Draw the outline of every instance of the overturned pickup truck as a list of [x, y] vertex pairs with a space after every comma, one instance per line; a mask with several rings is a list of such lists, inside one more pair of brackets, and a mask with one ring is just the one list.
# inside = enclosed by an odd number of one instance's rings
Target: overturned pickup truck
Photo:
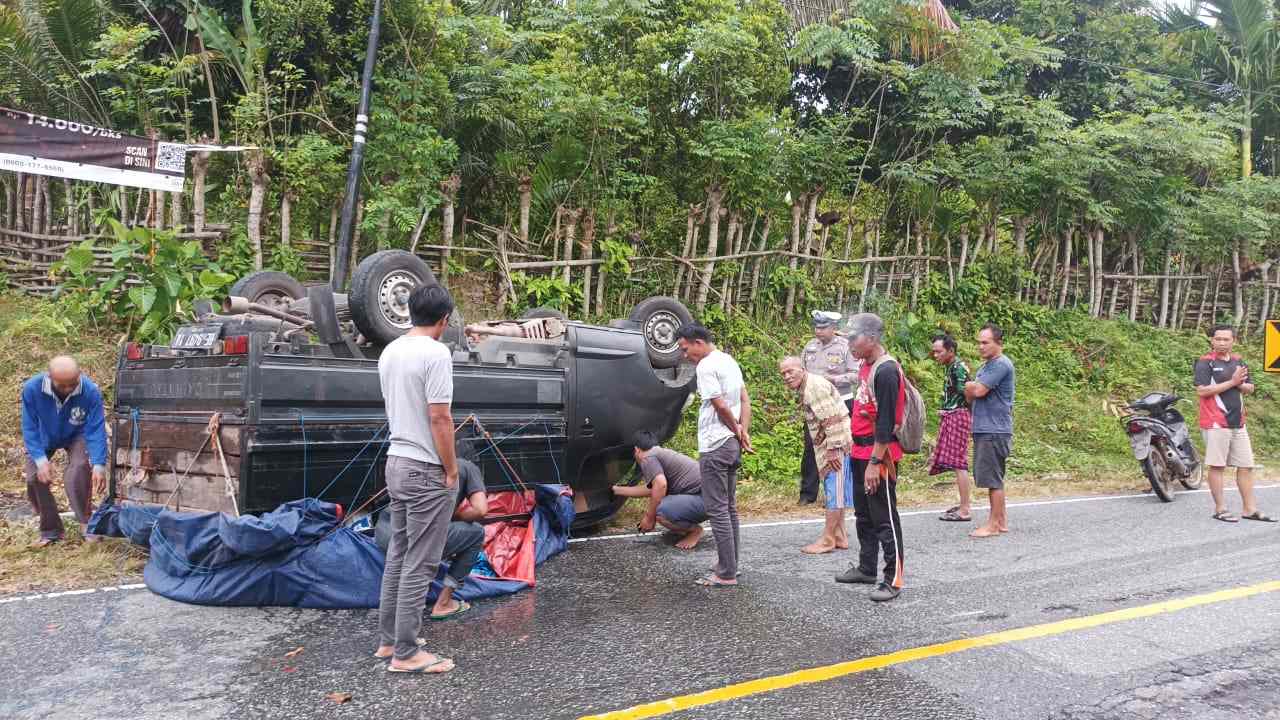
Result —
[[[349, 295], [336, 294], [324, 287], [305, 288], [284, 273], [260, 272], [243, 278], [217, 313], [207, 302], [197, 309], [195, 322], [180, 327], [169, 346], [126, 343], [118, 359], [112, 440], [112, 496], [118, 501], [163, 504], [181, 509], [256, 513], [297, 498], [314, 497], [356, 508], [382, 489], [387, 432], [376, 361], [383, 347], [410, 327], [406, 300], [414, 286], [437, 282], [428, 265], [410, 253], [392, 250], [369, 256], [354, 271]], [[453, 411], [459, 437], [473, 437], [490, 490], [508, 490], [534, 483], [564, 483], [574, 488], [578, 527], [599, 523], [620, 508], [610, 489], [633, 469], [631, 437], [646, 428], [665, 440], [674, 433], [694, 384], [693, 368], [682, 359], [674, 333], [691, 318], [684, 306], [672, 298], [652, 297], [639, 303], [627, 319], [601, 326], [569, 321], [553, 310], [536, 310], [517, 321], [465, 324], [456, 312], [443, 339], [453, 349], [455, 389]]]

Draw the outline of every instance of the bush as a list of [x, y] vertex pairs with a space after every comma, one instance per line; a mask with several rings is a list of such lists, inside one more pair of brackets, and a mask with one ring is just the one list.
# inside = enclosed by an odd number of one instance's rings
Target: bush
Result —
[[170, 337], [182, 314], [188, 311], [196, 298], [218, 298], [235, 278], [204, 257], [198, 241], [180, 241], [173, 233], [141, 227], [128, 228], [112, 219], [109, 224], [116, 242], [109, 248], [110, 270], [104, 281], [99, 271], [95, 240], [91, 238], [71, 248], [52, 271], [61, 282], [60, 295], [72, 310], [97, 321], [124, 322], [134, 338], [143, 342], [164, 342]]

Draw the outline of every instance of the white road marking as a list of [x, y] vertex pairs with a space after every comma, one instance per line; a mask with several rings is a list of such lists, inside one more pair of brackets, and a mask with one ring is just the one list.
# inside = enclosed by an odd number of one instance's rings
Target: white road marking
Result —
[[[1091, 496], [1013, 503], [1007, 505], [1008, 509], [1103, 501], [1120, 500], [1129, 500], [1137, 498], [1151, 498], [1149, 494], [1123, 494], [1125, 495]], [[765, 522], [740, 525], [741, 529], [747, 529], [820, 524], [825, 521], [821, 518]], [[595, 536], [569, 539], [568, 543], [579, 543], [642, 537], [656, 533], [636, 533]], [[935, 509], [926, 509], [899, 513], [901, 517], [937, 514], [942, 511]], [[1208, 492], [1207, 487], [1195, 490], [1176, 491], [1177, 495], [1203, 494]], [[1256, 490], [1279, 488], [1280, 484], [1254, 486]], [[984, 510], [989, 507], [985, 505], [974, 505], [973, 510]]]
[[130, 591], [145, 588], [145, 584], [127, 584], [86, 589], [65, 591], [5, 598], [0, 598], [0, 605], [19, 602], [27, 602], [69, 596], [109, 592]]

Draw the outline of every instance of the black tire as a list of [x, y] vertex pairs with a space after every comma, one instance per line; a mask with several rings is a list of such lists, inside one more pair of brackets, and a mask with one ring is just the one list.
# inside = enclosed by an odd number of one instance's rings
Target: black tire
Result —
[[286, 310], [289, 303], [306, 297], [306, 290], [300, 282], [286, 273], [277, 271], [256, 271], [239, 279], [230, 289], [229, 294], [233, 296], [244, 297], [251, 302]]
[[1198, 453], [1194, 446], [1188, 441], [1186, 450], [1191, 460], [1195, 465], [1188, 476], [1180, 479], [1180, 483], [1188, 490], [1195, 490], [1200, 488], [1203, 481], [1204, 467], [1200, 460]]
[[543, 307], [538, 307], [526, 311], [520, 315], [519, 320], [526, 320], [544, 318], [556, 318], [564, 322], [568, 322], [567, 316], [562, 312], [553, 308]]
[[1142, 461], [1142, 468], [1155, 494], [1165, 503], [1174, 501], [1175, 497], [1173, 486], [1173, 474], [1167, 463], [1162, 450], [1153, 444], [1147, 458]]
[[387, 345], [411, 327], [407, 304], [408, 292], [421, 285], [437, 284], [436, 277], [424, 261], [411, 253], [401, 250], [388, 250], [378, 252], [364, 259], [353, 273], [348, 300], [353, 320], [363, 336], [376, 344]]
[[644, 337], [651, 365], [657, 369], [664, 369], [678, 366], [683, 358], [675, 333], [682, 326], [693, 322], [692, 316], [686, 307], [678, 300], [665, 296], [655, 296], [644, 299], [637, 304], [629, 315], [629, 319], [638, 324]]

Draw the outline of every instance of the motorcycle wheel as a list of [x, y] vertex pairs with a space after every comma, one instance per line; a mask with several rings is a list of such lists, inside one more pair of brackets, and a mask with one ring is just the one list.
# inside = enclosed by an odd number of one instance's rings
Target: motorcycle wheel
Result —
[[1180, 483], [1188, 490], [1195, 490], [1201, 487], [1203, 481], [1204, 471], [1204, 466], [1193, 446], [1190, 449], [1192, 459], [1196, 464], [1196, 468], [1192, 471], [1188, 477], [1180, 478]]
[[1147, 477], [1154, 492], [1163, 502], [1172, 502], [1175, 498], [1173, 486], [1173, 475], [1161, 450], [1153, 446], [1146, 459], [1141, 462], [1144, 473]]

